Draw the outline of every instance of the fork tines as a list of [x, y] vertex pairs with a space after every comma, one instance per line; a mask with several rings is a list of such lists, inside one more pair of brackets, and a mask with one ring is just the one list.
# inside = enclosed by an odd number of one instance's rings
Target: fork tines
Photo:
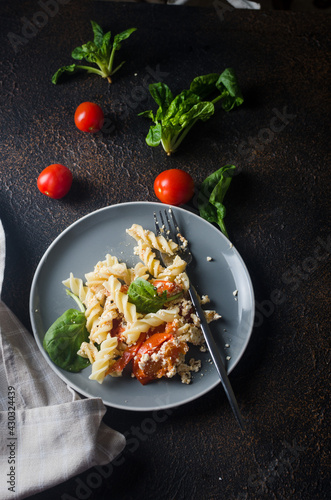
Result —
[[180, 247], [180, 230], [174, 214], [171, 208], [165, 209], [163, 215], [162, 211], [159, 212], [159, 216], [161, 221], [161, 226], [158, 218], [154, 211], [154, 219], [156, 230], [157, 235], [161, 234], [167, 238], [172, 240], [176, 242]]

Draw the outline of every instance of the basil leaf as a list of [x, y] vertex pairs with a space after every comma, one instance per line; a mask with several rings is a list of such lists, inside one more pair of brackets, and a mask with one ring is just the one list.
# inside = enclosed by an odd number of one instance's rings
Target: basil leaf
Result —
[[224, 224], [224, 220], [226, 213], [226, 209], [223, 203], [224, 198], [229, 187], [236, 167], [233, 165], [226, 165], [213, 173], [204, 180], [200, 188], [198, 196], [198, 207], [200, 216], [207, 220], [207, 221], [217, 223], [220, 227], [223, 233], [228, 237], [228, 235]]
[[165, 305], [165, 303], [169, 302], [176, 299], [182, 295], [182, 292], [168, 297], [166, 291], [159, 295], [156, 288], [149, 282], [142, 278], [138, 278], [132, 282], [129, 287], [128, 292], [129, 301], [136, 305], [137, 312], [144, 314], [151, 313], [155, 313]]
[[50, 358], [58, 367], [70, 372], [78, 372], [87, 367], [90, 363], [88, 359], [77, 355], [77, 352], [84, 341], [88, 342], [89, 335], [86, 326], [86, 320], [84, 312], [78, 311], [75, 309], [69, 309], [56, 320], [46, 332], [43, 342], [43, 346]]
[[138, 278], [132, 282], [129, 287], [128, 292], [129, 301], [136, 305], [137, 312], [145, 314], [148, 313], [154, 313], [158, 311], [164, 304], [167, 298], [165, 290], [162, 295], [158, 295], [157, 290], [151, 283], [147, 281], [142, 278]]

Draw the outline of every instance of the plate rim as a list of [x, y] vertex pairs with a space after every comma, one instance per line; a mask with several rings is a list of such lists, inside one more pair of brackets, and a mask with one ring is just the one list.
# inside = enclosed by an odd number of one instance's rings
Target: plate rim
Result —
[[[43, 254], [38, 263], [34, 273], [30, 289], [29, 304], [29, 312], [33, 335], [40, 351], [47, 363], [60, 379], [81, 395], [91, 399], [100, 398], [105, 406], [127, 411], [152, 411], [165, 410], [178, 407], [198, 399], [211, 391], [221, 383], [219, 377], [205, 389], [198, 393], [186, 398], [182, 402], [164, 404], [147, 408], [143, 406], [136, 406], [132, 407], [106, 401], [100, 396], [96, 396], [83, 389], [77, 384], [67, 378], [62, 372], [51, 360], [43, 348], [42, 342], [37, 332], [37, 327], [34, 315], [36, 313], [34, 303], [36, 295], [36, 289], [39, 275], [49, 254], [59, 241], [76, 226], [82, 223], [86, 220], [100, 213], [118, 207], [140, 205], [148, 205], [157, 206], [163, 209], [171, 206], [161, 202], [145, 201], [132, 201], [128, 202], [118, 203], [101, 207], [80, 217], [69, 225], [54, 238]], [[236, 254], [245, 272], [251, 303], [251, 315], [249, 323], [247, 325], [247, 334], [244, 342], [242, 346], [240, 355], [237, 360], [233, 363], [227, 373], [230, 374], [243, 357], [251, 338], [254, 324], [255, 308], [255, 300], [254, 291], [251, 278], [246, 265], [242, 257], [236, 248], [228, 238], [215, 226], [188, 208], [174, 206], [170, 208], [187, 213], [196, 218], [200, 219], [214, 230], [219, 232], [219, 235], [229, 241], [231, 248]]]

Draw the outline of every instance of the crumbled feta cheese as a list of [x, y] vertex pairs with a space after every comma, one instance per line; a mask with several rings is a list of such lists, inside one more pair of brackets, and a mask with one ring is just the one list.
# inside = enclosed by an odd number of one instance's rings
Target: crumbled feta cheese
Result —
[[177, 373], [181, 376], [181, 379], [182, 383], [189, 384], [191, 381], [191, 372], [198, 372], [201, 368], [201, 362], [200, 360], [196, 360], [192, 357], [189, 362], [189, 364], [181, 363], [179, 365], [177, 369]]
[[166, 374], [166, 375], [168, 378], [172, 378], [177, 373], [176, 368], [174, 365]]
[[210, 322], [221, 318], [222, 316], [217, 313], [216, 311], [212, 310], [205, 310], [204, 312], [207, 322], [210, 323]]
[[200, 320], [198, 316], [196, 314], [192, 313], [190, 316], [192, 320], [194, 325], [198, 327], [200, 326]]
[[147, 362], [151, 359], [149, 354], [147, 353], [146, 353], [142, 355], [140, 360], [138, 364], [139, 368], [142, 370], [144, 370], [145, 367]]
[[175, 278], [174, 282], [179, 285], [182, 285], [184, 290], [188, 290], [189, 286], [189, 280], [187, 275], [184, 271], [183, 273], [181, 273]]
[[205, 304], [209, 303], [210, 301], [210, 299], [208, 295], [202, 295], [200, 302], [202, 305]]
[[181, 245], [180, 245], [182, 249], [183, 249], [187, 248], [188, 244], [188, 241], [179, 233], [178, 232], [177, 236], [180, 240], [181, 241]]
[[186, 300], [184, 299], [181, 304], [182, 308], [182, 312], [181, 315], [185, 317], [186, 316], [187, 316], [192, 308], [192, 302], [190, 300]]

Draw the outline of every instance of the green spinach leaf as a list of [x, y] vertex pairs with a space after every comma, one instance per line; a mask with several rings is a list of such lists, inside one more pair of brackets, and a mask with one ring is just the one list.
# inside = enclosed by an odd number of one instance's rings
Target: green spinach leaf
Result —
[[233, 69], [228, 68], [221, 74], [216, 84], [217, 87], [222, 95], [223, 95], [222, 106], [225, 111], [229, 111], [235, 107], [241, 105], [244, 101], [238, 82], [237, 77]]
[[223, 203], [224, 198], [229, 187], [236, 167], [233, 165], [225, 165], [225, 166], [214, 172], [203, 181], [198, 196], [198, 208], [201, 217], [212, 223], [217, 223], [224, 234], [228, 237], [227, 231], [225, 227], [224, 220], [226, 213], [226, 209]]
[[[151, 119], [154, 123], [150, 128], [146, 138], [146, 143], [150, 146], [156, 147], [161, 143], [167, 154], [170, 155], [176, 151], [190, 130], [198, 120], [205, 121], [209, 119], [214, 113], [215, 109], [215, 104], [222, 99], [222, 106], [225, 111], [229, 111], [235, 107], [242, 104], [243, 98], [240, 90], [235, 72], [232, 68], [228, 68], [221, 74], [213, 73], [196, 77], [191, 83], [189, 89], [184, 90], [174, 98], [169, 87], [164, 83], [157, 83], [149, 85], [149, 90], [158, 107], [155, 115], [151, 109], [138, 114]], [[208, 96], [212, 94], [220, 94], [212, 100], [207, 100]]]
[[211, 93], [215, 91], [215, 85], [221, 75], [214, 73], [212, 74], [204, 75], [196, 77], [191, 83], [190, 90], [201, 98], [205, 98]]
[[67, 289], [67, 293], [80, 305], [80, 311], [74, 309], [70, 309], [63, 313], [50, 327], [47, 331], [43, 341], [43, 346], [50, 358], [58, 367], [70, 372], [78, 372], [85, 368], [90, 364], [89, 360], [78, 355], [77, 353], [83, 341], [88, 342], [89, 335], [86, 326], [85, 308], [78, 298]]
[[176, 115], [180, 116], [182, 112], [189, 109], [189, 107], [195, 104], [201, 100], [198, 95], [194, 94], [189, 90], [184, 90], [175, 97], [169, 105], [168, 109], [163, 118], [163, 124], [168, 123], [166, 122], [171, 121], [172, 125], [176, 123]]
[[160, 123], [158, 123], [150, 127], [146, 140], [147, 144], [154, 147], [159, 145], [161, 140], [162, 132], [162, 128]]
[[167, 85], [162, 83], [149, 84], [149, 90], [154, 100], [159, 107], [156, 116], [156, 120], [160, 119], [164, 116], [167, 111], [169, 106], [173, 99], [173, 95], [172, 95], [171, 91]]
[[100, 48], [102, 47], [105, 36], [108, 35], [109, 35], [110, 38], [110, 32], [109, 32], [105, 35], [102, 28], [94, 21], [91, 21], [92, 28], [94, 35], [94, 40], [93, 40], [95, 45]]
[[96, 66], [87, 66], [79, 64], [74, 64], [60, 68], [52, 77], [52, 83], [57, 84], [61, 76], [65, 73], [71, 74], [77, 71], [85, 70], [89, 73], [94, 73], [108, 80], [111, 84], [111, 76], [119, 70], [126, 61], [121, 62], [118, 66], [114, 68], [114, 60], [115, 54], [121, 47], [121, 42], [128, 38], [137, 28], [131, 28], [119, 34], [115, 35], [113, 43], [111, 41], [111, 32], [104, 33], [102, 29], [95, 21], [91, 21], [92, 28], [94, 35], [93, 41], [89, 41], [81, 46], [75, 48], [72, 52], [72, 58], [78, 60], [84, 59], [88, 62], [93, 64]]
[[160, 309], [168, 302], [176, 299], [181, 296], [182, 292], [179, 293], [168, 298], [166, 291], [159, 295], [156, 288], [149, 282], [142, 278], [138, 278], [132, 282], [129, 287], [128, 292], [129, 301], [136, 305], [137, 312], [144, 314], [151, 313], [156, 313]]

